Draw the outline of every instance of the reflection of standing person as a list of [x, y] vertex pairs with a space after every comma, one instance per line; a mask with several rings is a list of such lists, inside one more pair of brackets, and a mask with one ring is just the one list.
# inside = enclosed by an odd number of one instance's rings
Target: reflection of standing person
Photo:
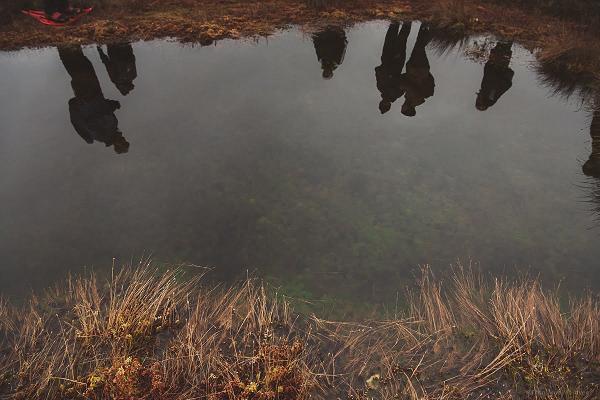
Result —
[[136, 61], [132, 46], [128, 43], [122, 44], [113, 44], [107, 45], [107, 53], [106, 55], [100, 46], [97, 47], [98, 52], [110, 78], [122, 95], [127, 95], [134, 87], [133, 82], [137, 76]]
[[113, 146], [116, 153], [124, 153], [128, 151], [129, 144], [118, 129], [118, 121], [113, 112], [121, 106], [118, 101], [105, 99], [96, 74], [92, 64], [84, 54], [80, 46], [74, 47], [58, 47], [59, 55], [62, 62], [72, 79], [71, 83], [75, 97], [69, 100], [69, 109], [71, 121], [78, 134], [89, 144], [98, 141], [103, 143], [107, 146]]
[[403, 84], [406, 92], [405, 97], [405, 101], [402, 107], [402, 113], [408, 116], [412, 116], [416, 115], [416, 107], [424, 103], [427, 98], [433, 96], [435, 85], [434, 78], [430, 72], [430, 65], [427, 58], [425, 48], [430, 39], [429, 30], [425, 24], [421, 24], [413, 51], [406, 65], [406, 72], [403, 76]]
[[318, 60], [321, 64], [323, 78], [329, 79], [333, 76], [333, 72], [343, 61], [346, 49], [347, 43], [345, 32], [342, 28], [334, 27], [329, 27], [314, 34], [312, 38]]
[[588, 160], [584, 164], [582, 168], [584, 174], [591, 177], [600, 178], [600, 107], [594, 110], [590, 127], [590, 135], [592, 142], [592, 148], [591, 153]]
[[514, 71], [508, 67], [512, 56], [512, 42], [498, 42], [494, 48], [490, 52], [489, 58], [484, 67], [484, 74], [480, 90], [477, 95], [476, 104], [476, 109], [483, 111], [494, 105], [503, 94], [511, 88]]
[[404, 89], [401, 83], [402, 73], [406, 58], [406, 49], [407, 41], [411, 28], [411, 23], [407, 22], [403, 23], [401, 28], [399, 22], [392, 22], [389, 27], [385, 39], [381, 59], [381, 65], [375, 68], [377, 87], [381, 94], [382, 99], [379, 104], [379, 109], [382, 114], [390, 110], [392, 103], [404, 94]]

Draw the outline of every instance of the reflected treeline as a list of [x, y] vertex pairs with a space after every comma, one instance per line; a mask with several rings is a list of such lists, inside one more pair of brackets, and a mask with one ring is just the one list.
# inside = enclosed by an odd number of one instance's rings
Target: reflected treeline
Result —
[[337, 27], [328, 27], [312, 35], [312, 37], [318, 61], [321, 63], [322, 75], [324, 79], [331, 79], [335, 70], [343, 62], [347, 45], [347, 39], [344, 29]]
[[[108, 147], [112, 146], [115, 152], [119, 154], [128, 152], [129, 144], [118, 127], [118, 122], [115, 111], [121, 107], [118, 101], [105, 98], [95, 70], [91, 62], [84, 54], [81, 46], [66, 46], [58, 48], [59, 56], [66, 70], [70, 76], [74, 97], [68, 101], [71, 122], [77, 133], [88, 143], [101, 142]], [[107, 54], [101, 47], [97, 48], [102, 61], [112, 82], [123, 95], [127, 95], [134, 87], [133, 81], [137, 76], [137, 72], [134, 53], [130, 44], [107, 45]]]
[[389, 111], [393, 102], [404, 95], [404, 102], [401, 108], [402, 114], [409, 116], [416, 116], [416, 107], [424, 103], [427, 98], [433, 96], [435, 87], [434, 78], [430, 72], [430, 66], [425, 49], [430, 39], [429, 29], [426, 24], [421, 24], [418, 31], [417, 38], [409, 59], [406, 63], [406, 72], [402, 73], [406, 57], [407, 40], [412, 27], [412, 22], [404, 22], [400, 28], [399, 22], [392, 22], [387, 30], [381, 58], [381, 65], [375, 68], [376, 82], [382, 98], [379, 104], [379, 109], [382, 114]]

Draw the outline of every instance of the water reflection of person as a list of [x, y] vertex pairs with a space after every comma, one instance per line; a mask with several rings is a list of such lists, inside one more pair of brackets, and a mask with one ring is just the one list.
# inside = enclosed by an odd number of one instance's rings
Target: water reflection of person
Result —
[[118, 128], [118, 121], [114, 113], [121, 106], [118, 101], [105, 99], [103, 94], [95, 71], [92, 64], [84, 54], [80, 46], [58, 48], [60, 59], [72, 79], [71, 84], [75, 97], [69, 100], [69, 109], [71, 122], [78, 134], [88, 143], [96, 141], [102, 142], [107, 146], [113, 146], [115, 152], [120, 154], [128, 151], [129, 145]]
[[404, 88], [402, 84], [402, 73], [406, 58], [406, 49], [407, 41], [411, 28], [411, 22], [404, 22], [401, 28], [399, 22], [392, 22], [389, 27], [386, 34], [381, 59], [381, 65], [375, 68], [377, 87], [381, 94], [381, 100], [379, 104], [379, 109], [382, 114], [390, 110], [391, 104], [404, 94]]
[[592, 144], [592, 148], [591, 153], [588, 159], [582, 167], [583, 173], [588, 176], [600, 179], [600, 106], [593, 111], [591, 124], [590, 125], [590, 133]]
[[424, 103], [427, 98], [431, 97], [434, 93], [435, 83], [434, 78], [430, 72], [430, 66], [425, 49], [430, 39], [429, 29], [426, 24], [422, 23], [411, 55], [406, 65], [406, 72], [403, 76], [402, 83], [405, 89], [405, 100], [401, 112], [407, 116], [416, 116], [416, 107]]
[[97, 50], [111, 80], [120, 92], [124, 96], [133, 90], [134, 86], [133, 82], [137, 76], [136, 61], [131, 44], [126, 43], [120, 44], [111, 44], [107, 45], [107, 54], [105, 54], [102, 48], [98, 45]]
[[498, 42], [494, 48], [490, 52], [489, 58], [484, 67], [484, 75], [481, 84], [481, 88], [477, 95], [476, 102], [476, 109], [483, 111], [494, 105], [503, 94], [511, 88], [514, 71], [508, 67], [512, 56], [512, 42]]
[[334, 70], [342, 63], [344, 58], [347, 44], [347, 41], [345, 32], [342, 28], [336, 27], [329, 27], [319, 32], [315, 33], [312, 37], [318, 61], [321, 63], [322, 75], [324, 79], [330, 79], [333, 75]]

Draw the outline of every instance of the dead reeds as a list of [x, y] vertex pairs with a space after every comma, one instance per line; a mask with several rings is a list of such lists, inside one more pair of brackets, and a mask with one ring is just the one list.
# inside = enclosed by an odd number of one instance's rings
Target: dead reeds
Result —
[[543, 290], [537, 281], [524, 279], [517, 282], [498, 280], [488, 284], [472, 271], [459, 267], [449, 279], [435, 279], [429, 268], [424, 270], [416, 292], [412, 296], [410, 309], [404, 317], [393, 320], [341, 326], [334, 322], [320, 321], [322, 328], [343, 344], [338, 353], [346, 366], [343, 383], [356, 391], [355, 396], [367, 398], [373, 389], [363, 383], [376, 376], [381, 398], [435, 399], [460, 398], [529, 398], [533, 399], [564, 398], [591, 399], [600, 394], [598, 383], [600, 378], [600, 311], [598, 303], [590, 296], [570, 303], [562, 309], [557, 294]]
[[446, 277], [436, 277], [425, 267], [403, 315], [387, 320], [352, 322], [325, 321], [315, 317], [296, 315], [290, 307], [252, 280], [226, 289], [201, 286], [201, 274], [174, 270], [160, 273], [146, 265], [123, 269], [102, 284], [93, 276], [69, 280], [64, 287], [31, 300], [17, 311], [0, 300], [0, 399], [195, 399], [259, 399], [354, 398], [449, 399], [464, 398], [592, 399], [600, 394], [600, 304], [591, 295], [566, 303], [556, 293], [544, 290], [535, 280], [486, 280], [472, 270], [459, 267]]

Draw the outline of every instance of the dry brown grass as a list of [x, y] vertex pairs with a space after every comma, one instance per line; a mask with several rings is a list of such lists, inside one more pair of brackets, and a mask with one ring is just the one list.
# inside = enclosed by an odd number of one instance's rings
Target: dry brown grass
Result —
[[32, 298], [27, 305], [16, 311], [0, 300], [0, 398], [5, 399], [247, 399], [366, 398], [439, 399], [471, 398], [592, 399], [600, 395], [600, 305], [590, 295], [562, 307], [556, 294], [545, 292], [535, 280], [485, 282], [476, 274], [459, 266], [448, 279], [438, 279], [425, 267], [405, 314], [386, 320], [358, 322], [335, 322], [294, 314], [289, 305], [266, 293], [256, 282], [248, 281], [227, 290], [202, 287], [199, 275], [184, 278], [179, 270], [160, 273], [144, 265], [134, 268], [125, 268], [101, 285], [94, 276], [69, 280], [65, 286], [39, 298]]
[[[34, 298], [19, 313], [12, 313], [2, 337], [8, 344], [1, 366], [0, 376], [5, 376], [0, 398], [28, 399], [45, 398], [136, 399], [245, 398], [251, 395], [261, 398], [300, 398], [314, 384], [306, 360], [310, 354], [306, 338], [295, 330], [287, 306], [268, 300], [264, 290], [250, 282], [226, 291], [201, 289], [198, 277], [182, 280], [177, 270], [159, 274], [145, 266], [134, 269], [123, 269], [105, 285], [100, 285], [93, 276], [69, 281], [64, 289], [55, 290], [41, 300]], [[2, 307], [2, 315], [8, 315], [8, 308]]]
[[[489, 285], [469, 270], [458, 268], [449, 281], [434, 278], [429, 270], [425, 269], [409, 310], [404, 316], [387, 321], [343, 325], [320, 320], [321, 329], [343, 344], [338, 351], [338, 365], [345, 365], [344, 378], [337, 382], [353, 388], [356, 398], [370, 398], [375, 390], [381, 398], [434, 399], [469, 398], [593, 399], [600, 395], [600, 306], [591, 296], [570, 303], [563, 311], [556, 294], [545, 292], [535, 280], [526, 280], [510, 283], [499, 279]], [[377, 388], [369, 390], [364, 385], [369, 376], [379, 376]]]

